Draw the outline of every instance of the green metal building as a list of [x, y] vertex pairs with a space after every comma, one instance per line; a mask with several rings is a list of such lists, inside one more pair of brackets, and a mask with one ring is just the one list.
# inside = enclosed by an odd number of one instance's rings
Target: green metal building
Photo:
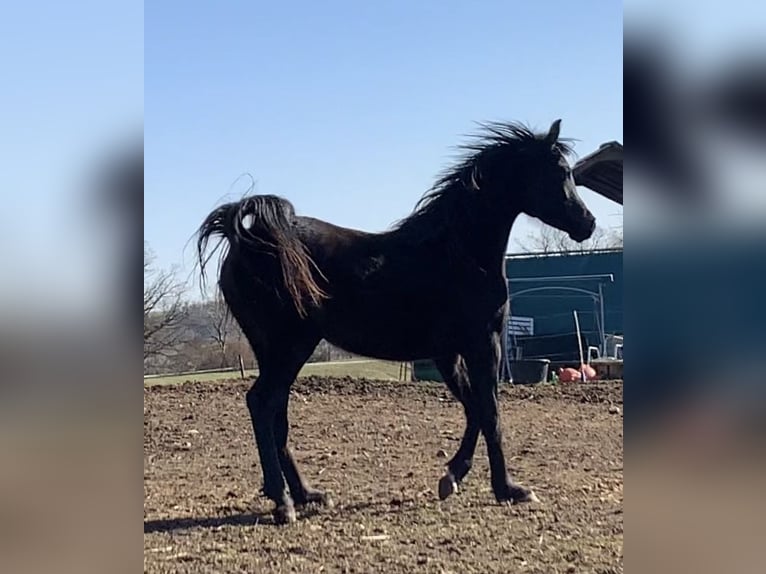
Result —
[[587, 252], [511, 255], [506, 258], [506, 273], [509, 285], [510, 313], [514, 316], [534, 318], [534, 336], [554, 335], [574, 332], [574, 322], [573, 311], [577, 310], [582, 332], [596, 334], [621, 334], [623, 329], [623, 282], [622, 269], [623, 253], [622, 248]]
[[[623, 334], [623, 252], [621, 248], [583, 252], [510, 255], [506, 257], [506, 275], [508, 279], [510, 309], [508, 326], [506, 330], [506, 352], [508, 357], [547, 358], [554, 362], [574, 362], [578, 355], [574, 313], [576, 310], [584, 348], [597, 347], [601, 354], [605, 354], [608, 336]], [[413, 369], [416, 380], [442, 380], [431, 361], [417, 361]]]

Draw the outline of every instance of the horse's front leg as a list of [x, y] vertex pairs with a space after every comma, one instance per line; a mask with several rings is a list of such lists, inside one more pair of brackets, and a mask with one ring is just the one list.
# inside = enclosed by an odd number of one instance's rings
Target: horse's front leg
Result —
[[460, 483], [467, 474], [471, 468], [480, 431], [480, 427], [473, 402], [473, 398], [464, 363], [458, 354], [436, 358], [434, 361], [444, 381], [455, 398], [460, 401], [464, 409], [466, 420], [466, 427], [459, 448], [447, 465], [447, 473], [439, 480], [438, 491], [439, 497], [442, 501], [456, 492]]
[[532, 491], [515, 483], [507, 471], [502, 442], [502, 434], [497, 402], [498, 371], [501, 349], [499, 332], [490, 332], [485, 335], [474, 338], [471, 346], [464, 354], [471, 386], [477, 418], [486, 443], [491, 475], [491, 483], [495, 497], [498, 501], [523, 502], [538, 500]]

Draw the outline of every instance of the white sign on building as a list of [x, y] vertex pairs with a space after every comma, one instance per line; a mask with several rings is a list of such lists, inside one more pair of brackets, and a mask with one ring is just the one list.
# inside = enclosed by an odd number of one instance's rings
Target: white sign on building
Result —
[[510, 316], [508, 322], [508, 327], [507, 334], [511, 336], [529, 336], [534, 335], [534, 318], [530, 317]]

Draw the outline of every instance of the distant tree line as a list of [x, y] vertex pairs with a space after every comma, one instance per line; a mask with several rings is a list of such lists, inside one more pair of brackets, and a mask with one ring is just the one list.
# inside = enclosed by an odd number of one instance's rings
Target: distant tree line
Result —
[[[188, 302], [183, 298], [187, 291], [185, 284], [179, 280], [175, 269], [159, 269], [155, 264], [155, 257], [149, 246], [145, 244], [144, 251], [144, 375], [214, 369], [238, 368], [240, 356], [246, 369], [257, 368], [257, 362], [247, 340], [236, 321], [229, 312], [223, 300], [218, 296], [199, 302]], [[341, 360], [350, 358], [354, 356], [322, 340], [308, 362]]]
[[601, 227], [597, 227], [590, 238], [580, 243], [573, 240], [564, 232], [547, 225], [542, 225], [539, 229], [520, 240], [516, 240], [516, 249], [526, 253], [541, 253], [572, 252], [581, 253], [603, 249], [623, 248], [623, 232], [621, 227], [608, 230]]

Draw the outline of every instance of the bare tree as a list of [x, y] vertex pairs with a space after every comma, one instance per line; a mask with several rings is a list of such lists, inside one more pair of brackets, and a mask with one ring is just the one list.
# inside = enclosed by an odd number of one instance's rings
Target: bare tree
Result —
[[538, 232], [529, 234], [524, 240], [516, 240], [517, 245], [521, 252], [538, 253], [573, 252], [586, 252], [600, 249], [619, 248], [623, 247], [623, 240], [622, 229], [616, 230], [606, 230], [600, 227], [596, 228], [593, 234], [589, 239], [579, 243], [571, 239], [566, 233], [547, 225], [543, 225]]
[[213, 301], [207, 303], [206, 308], [206, 315], [208, 323], [209, 335], [218, 348], [220, 355], [220, 368], [226, 368], [226, 357], [227, 345], [231, 338], [235, 336], [238, 329], [235, 321], [233, 321], [225, 302], [219, 293]]
[[177, 280], [175, 271], [158, 269], [153, 266], [155, 256], [145, 242], [144, 249], [144, 359], [156, 355], [163, 354], [177, 345], [181, 340], [183, 333], [181, 326], [187, 314], [187, 305], [183, 302], [182, 297], [184, 290], [182, 283]]

